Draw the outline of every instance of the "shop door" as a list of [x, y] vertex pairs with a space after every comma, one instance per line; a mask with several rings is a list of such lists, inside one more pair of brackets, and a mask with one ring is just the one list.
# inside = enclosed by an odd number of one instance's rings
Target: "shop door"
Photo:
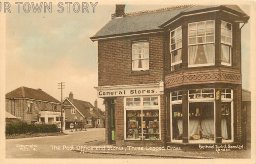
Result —
[[111, 143], [115, 143], [115, 138], [116, 134], [115, 131], [116, 133], [115, 128], [115, 106], [114, 101], [115, 100], [111, 101], [110, 108], [110, 125], [111, 139]]

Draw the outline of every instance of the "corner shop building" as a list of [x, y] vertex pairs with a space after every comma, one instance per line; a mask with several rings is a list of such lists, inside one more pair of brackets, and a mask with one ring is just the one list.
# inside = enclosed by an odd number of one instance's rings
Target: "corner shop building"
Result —
[[243, 143], [245, 130], [243, 112], [241, 108], [242, 81], [241, 76], [241, 33], [242, 27], [250, 18], [237, 6], [230, 5], [224, 6], [183, 6], [161, 9], [152, 11], [132, 13], [125, 13], [125, 5], [117, 5], [111, 20], [97, 33], [91, 39], [98, 42], [98, 87], [96, 87], [99, 97], [104, 98], [106, 109], [106, 140], [108, 144], [141, 146], [145, 145], [188, 144], [205, 144], [225, 143]]

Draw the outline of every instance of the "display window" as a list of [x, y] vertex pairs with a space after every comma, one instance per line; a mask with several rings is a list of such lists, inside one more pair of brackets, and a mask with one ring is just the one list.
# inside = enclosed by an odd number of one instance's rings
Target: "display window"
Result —
[[180, 91], [173, 91], [175, 92], [171, 92], [170, 97], [171, 95], [171, 117], [170, 115], [171, 119], [171, 141], [174, 142], [182, 142], [183, 128], [183, 122], [182, 117], [183, 119], [182, 112], [182, 92]]
[[[125, 132], [126, 140], [160, 140], [160, 133], [159, 114], [160, 116], [159, 109], [159, 97], [155, 96], [153, 97], [149, 97], [125, 98], [125, 121], [126, 127]], [[132, 106], [130, 102], [135, 99], [140, 100], [138, 104], [136, 100], [136, 106]]]
[[[216, 138], [215, 133], [216, 129], [215, 124], [216, 118], [215, 116], [216, 110], [221, 110], [221, 130], [222, 142], [232, 142], [233, 140], [233, 90], [228, 88], [221, 90], [221, 109], [215, 109], [215, 88], [204, 88], [202, 89], [194, 89], [188, 90], [188, 135], [189, 143], [214, 143]], [[171, 137], [171, 142], [182, 142], [183, 130], [183, 124], [182, 101], [182, 91], [174, 91], [170, 93], [171, 101], [170, 108], [171, 110], [170, 115], [171, 127], [170, 125]]]

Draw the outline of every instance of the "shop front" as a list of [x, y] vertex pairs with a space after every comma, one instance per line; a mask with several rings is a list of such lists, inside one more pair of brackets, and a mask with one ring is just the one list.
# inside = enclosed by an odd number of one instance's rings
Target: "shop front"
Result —
[[160, 104], [163, 99], [163, 82], [152, 84], [122, 86], [102, 87], [97, 87], [98, 92], [98, 96], [104, 98], [106, 107], [106, 132], [107, 136], [106, 140], [110, 143], [115, 143], [123, 145], [129, 144], [137, 144], [140, 140], [139, 144], [149, 141], [156, 140], [160, 142], [161, 138], [161, 112], [164, 111], [164, 106]]
[[203, 88], [201, 89], [192, 89], [180, 91], [174, 91], [170, 92], [170, 138], [170, 142], [175, 143], [229, 143], [234, 141], [234, 134], [233, 119], [234, 121], [233, 89], [229, 88], [216, 89], [214, 88]]

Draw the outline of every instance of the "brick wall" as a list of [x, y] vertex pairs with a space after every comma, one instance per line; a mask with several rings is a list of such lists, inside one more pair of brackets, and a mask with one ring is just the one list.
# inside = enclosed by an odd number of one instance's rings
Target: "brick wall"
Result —
[[[6, 111], [12, 114], [17, 117], [18, 117], [22, 120], [27, 121], [25, 122], [31, 123], [31, 121], [38, 121], [38, 115], [39, 111], [53, 111], [53, 105], [52, 103], [32, 100], [20, 99], [6, 99]], [[27, 107], [28, 101], [33, 102], [31, 109], [32, 112], [30, 114], [27, 110]], [[60, 111], [60, 105], [57, 105], [57, 111]]]
[[[155, 34], [153, 35], [149, 35], [142, 37], [144, 38], [129, 37], [117, 39], [101, 40], [98, 43], [98, 78], [99, 76], [98, 83], [99, 86], [110, 85], [125, 85], [145, 83], [151, 83], [158, 82], [163, 79], [163, 47], [164, 37], [160, 34]], [[149, 42], [149, 71], [140, 71], [132, 72], [132, 41], [141, 39], [147, 39]]]
[[125, 127], [124, 122], [124, 98], [122, 97], [118, 97], [116, 98], [115, 111], [115, 122], [116, 138], [116, 145], [119, 146], [123, 145], [124, 135], [124, 125]]

